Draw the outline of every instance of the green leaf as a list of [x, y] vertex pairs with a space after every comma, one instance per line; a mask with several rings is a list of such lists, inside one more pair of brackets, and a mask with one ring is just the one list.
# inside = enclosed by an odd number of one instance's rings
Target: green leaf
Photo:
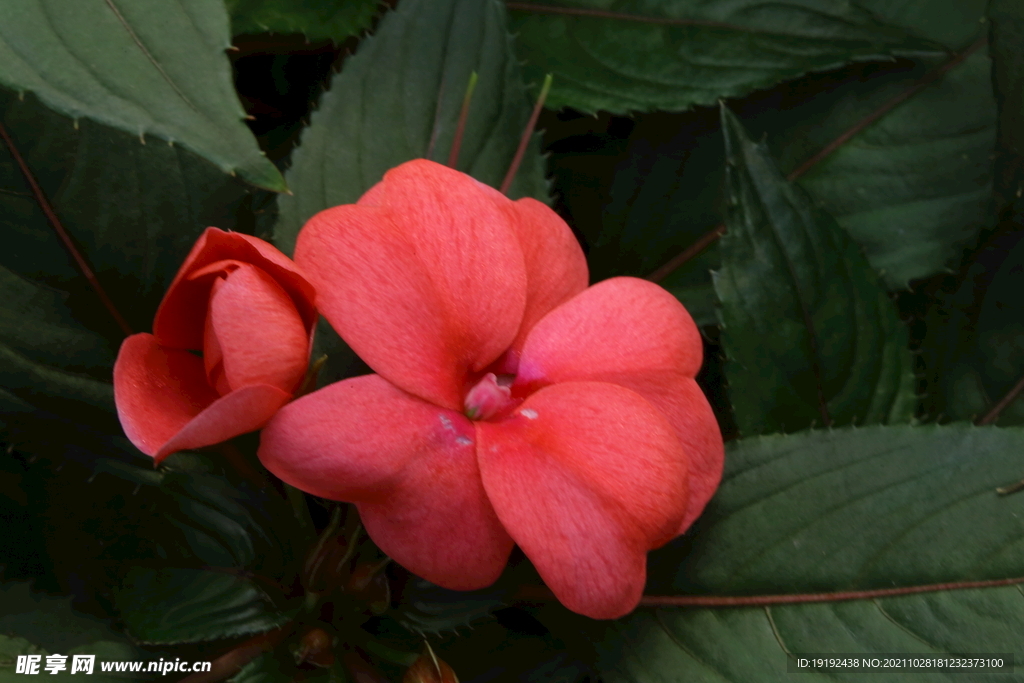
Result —
[[207, 566], [240, 568], [250, 566], [256, 558], [254, 539], [249, 532], [259, 532], [239, 494], [231, 489], [229, 484], [221, 478], [213, 476], [200, 479], [183, 473], [169, 472], [162, 478], [161, 489], [168, 494], [177, 509], [168, 516], [168, 521], [183, 533], [196, 558]]
[[105, 411], [113, 411], [113, 399], [111, 387], [107, 380], [113, 361], [112, 349], [105, 338], [82, 327], [69, 312], [62, 296], [57, 292], [27, 281], [0, 265], [0, 358], [0, 385], [24, 402], [27, 410], [32, 403], [54, 409], [86, 406]]
[[869, 12], [884, 24], [900, 28], [924, 40], [937, 42], [950, 50], [959, 50], [976, 38], [980, 30], [984, 30], [987, 21], [985, 16], [988, 0], [902, 0], [898, 3], [887, 0], [859, 0], [858, 5]]
[[338, 43], [369, 28], [380, 7], [379, 0], [254, 0], [226, 0], [231, 19], [231, 26], [234, 34], [257, 33], [301, 33], [310, 41], [328, 39]]
[[286, 683], [294, 679], [288, 672], [282, 671], [282, 664], [280, 654], [273, 652], [265, 652], [248, 663], [229, 679], [229, 683]]
[[389, 614], [405, 628], [420, 634], [452, 632], [486, 618], [505, 605], [510, 596], [508, 589], [492, 587], [476, 591], [455, 591], [446, 589], [414, 576], [402, 591], [402, 599]]
[[[132, 135], [82, 119], [78, 124], [41, 106], [31, 94], [22, 100], [0, 89], [0, 118], [63, 225], [122, 314], [137, 331], [150, 330], [155, 309], [196, 238], [209, 225], [246, 231], [243, 215], [248, 192], [240, 182], [183, 148], [164, 144], [141, 145]], [[116, 340], [120, 333], [55, 233], [6, 145], [0, 145], [0, 231], [5, 235], [5, 247], [0, 253], [0, 265], [28, 280], [59, 291], [74, 318]], [[51, 343], [39, 338], [40, 347]]]
[[751, 143], [738, 120], [723, 106], [722, 115], [727, 157], [727, 231], [721, 242], [722, 269], [713, 278], [721, 304], [722, 338], [728, 361], [725, 369], [738, 426], [744, 434], [799, 429], [814, 424], [866, 424], [909, 421], [915, 411], [916, 401], [907, 332], [899, 320], [894, 307], [860, 250], [828, 214], [816, 208], [802, 190], [785, 181], [764, 145]]
[[1018, 155], [1024, 155], [1024, 54], [1020, 49], [1024, 41], [1024, 6], [1014, 0], [991, 0], [989, 10], [993, 27], [991, 40], [993, 64], [993, 76], [1000, 103], [1000, 142]]
[[158, 0], [93, 0], [68, 4], [57, 0], [1, 0], [0, 11], [5, 16], [0, 31], [0, 85], [18, 93], [32, 92], [51, 108], [75, 119], [88, 118], [141, 138], [148, 134], [187, 148], [232, 174], [237, 173], [252, 184], [276, 191], [286, 190], [283, 179], [272, 163], [263, 156], [243, 120], [246, 116], [234, 90], [230, 65], [224, 51], [230, 48], [229, 19], [222, 0], [187, 0], [173, 4]]
[[997, 496], [995, 488], [1024, 478], [1019, 452], [1024, 443], [1024, 430], [953, 426], [877, 426], [743, 439], [728, 448], [723, 484], [691, 536], [675, 541], [670, 548], [653, 554], [651, 564], [686, 555], [672, 577], [672, 588], [690, 593], [794, 593], [878, 588], [1024, 575], [1024, 515], [1024, 496]]
[[43, 671], [46, 662], [45, 658], [41, 661], [40, 674], [60, 680], [70, 680], [71, 656], [75, 654], [90, 654], [97, 655], [93, 673], [89, 680], [110, 681], [125, 679], [101, 673], [100, 662], [114, 660], [136, 660], [139, 654], [122, 636], [100, 620], [79, 613], [72, 608], [70, 597], [52, 597], [32, 591], [27, 583], [0, 584], [0, 603], [4, 607], [0, 613], [0, 683], [14, 683], [24, 680], [25, 674], [15, 674], [18, 654], [59, 654], [67, 656], [67, 670], [55, 675]]
[[[590, 245], [588, 260], [593, 278], [598, 279], [619, 275], [647, 276], [671, 256], [697, 241], [720, 221], [720, 189], [724, 167], [721, 135], [707, 130], [711, 124], [703, 111], [683, 115], [650, 114], [638, 120], [622, 153], [623, 159], [614, 171], [607, 195], [596, 199], [578, 196], [573, 186], [565, 187], [563, 194], [577, 225], [596, 225], [598, 229], [586, 236]], [[715, 296], [708, 272], [719, 265], [717, 249], [712, 247], [658, 282], [682, 301], [699, 326], [717, 325]], [[606, 202], [592, 215], [578, 213], [601, 201]]]
[[139, 642], [166, 644], [199, 642], [263, 632], [283, 626], [290, 618], [270, 604], [266, 596], [248, 579], [214, 571], [191, 569], [159, 569], [136, 568], [129, 573], [120, 589], [114, 594], [114, 601], [121, 613], [129, 634]]
[[738, 97], [812, 71], [832, 70], [852, 61], [881, 60], [901, 51], [940, 50], [941, 46], [885, 24], [858, 4], [819, 0], [811, 2], [779, 2], [768, 5], [751, 0], [729, 3], [692, 3], [680, 0], [658, 3], [640, 3], [633, 1], [561, 0], [555, 3], [511, 3], [512, 24], [518, 36], [517, 51], [526, 62], [527, 77], [535, 82], [549, 71], [556, 76], [547, 105], [552, 108], [571, 107], [588, 113], [602, 110], [617, 113], [655, 110], [684, 110], [696, 105], [709, 105], [724, 97]]
[[[722, 486], [692, 534], [651, 555], [649, 566], [669, 570], [661, 576], [655, 568], [647, 593], [749, 595], [891, 588], [949, 582], [1003, 578], [1024, 575], [1024, 496], [997, 496], [995, 487], [1021, 479], [1024, 471], [1019, 455], [1024, 444], [1024, 430], [981, 428], [961, 424], [943, 427], [879, 426], [752, 438], [729, 444]], [[880, 599], [743, 609], [729, 608], [642, 610], [595, 634], [602, 676], [608, 681], [671, 681], [690, 678], [715, 681], [787, 680], [785, 652], [1013, 652], [1024, 622], [1020, 589], [1013, 587], [955, 590]], [[808, 680], [836, 680], [810, 674]], [[853, 675], [838, 680], [864, 680]]]
[[[950, 303], [952, 310], [942, 312], [943, 316], [951, 319], [944, 332], [953, 347], [938, 369], [941, 374], [936, 378], [942, 397], [941, 412], [951, 419], [974, 419], [984, 414], [1012, 389], [1024, 374], [1024, 305], [1019, 294], [1024, 286], [1024, 241], [1019, 241], [1013, 246], [999, 245], [998, 251], [1007, 250], [980, 300], [975, 302], [974, 291], [978, 283], [970, 277]], [[999, 415], [998, 424], [1005, 426], [1024, 424], [1024, 403], [1018, 398], [1005, 407]], [[972, 327], [963, 308], [978, 306], [977, 320]]]
[[[930, 276], [954, 263], [964, 245], [993, 220], [991, 202], [996, 121], [996, 109], [992, 91], [991, 62], [982, 48], [842, 145], [798, 180], [801, 185], [862, 245], [872, 266], [879, 271], [890, 289], [906, 288], [910, 280]], [[788, 171], [882, 105], [914, 85], [915, 78], [895, 76], [882, 80], [869, 92], [853, 86], [829, 102], [821, 101], [811, 106], [828, 107], [823, 116], [811, 116], [769, 141], [780, 153], [780, 166]], [[940, 62], [928, 61], [927, 66], [937, 66]]]
[[[354, 202], [389, 169], [416, 157], [443, 162], [448, 158], [470, 72], [478, 74], [457, 168], [494, 187], [502, 182], [529, 118], [530, 108], [505, 24], [503, 5], [495, 0], [404, 0], [397, 9], [384, 16], [375, 34], [362, 42], [356, 55], [348, 59], [313, 115], [286, 177], [294, 195], [280, 197], [280, 219], [274, 233], [277, 245], [290, 254], [302, 223], [324, 208]], [[531, 196], [546, 200], [547, 190], [538, 136], [534, 137], [509, 192], [509, 197]]]
[[167, 460], [164, 469], [156, 472], [109, 459], [98, 460], [94, 471], [107, 473], [135, 484], [154, 487], [147, 495], [160, 513], [148, 533], [165, 541], [173, 541], [177, 537], [168, 533], [167, 524], [176, 528], [183, 543], [181, 560], [199, 560], [204, 566], [238, 570], [255, 570], [275, 578], [286, 577], [288, 584], [296, 570], [291, 563], [316, 541], [308, 527], [294, 525], [292, 511], [285, 498], [272, 489], [255, 491], [247, 485], [237, 485], [219, 473], [176, 470], [188, 454], [178, 453]]
[[869, 674], [833, 670], [826, 673], [787, 674], [788, 653], [834, 653], [952, 655], [963, 653], [1011, 653], [1020, 646], [1017, 636], [1024, 628], [1019, 588], [1013, 587], [956, 591], [865, 601], [720, 610], [699, 609], [643, 611], [607, 627], [602, 637], [595, 636], [597, 668], [604, 683], [666, 683], [690, 680], [724, 683], [805, 681], [809, 683], [861, 683], [866, 680], [881, 683], [902, 683], [910, 679], [930, 683], [999, 679], [999, 674], [930, 673], [876, 672]]
[[[932, 275], [955, 264], [964, 246], [992, 221], [993, 144], [995, 137], [995, 109], [986, 56], [979, 51], [857, 134], [802, 176], [799, 181], [861, 246], [889, 289], [904, 289], [911, 280]], [[722, 137], [704, 110], [678, 115], [651, 114], [638, 119], [602, 210], [591, 216], [575, 191], [563, 193], [573, 215], [599, 227], [587, 235], [592, 247], [588, 257], [597, 278], [620, 274], [645, 276], [710, 232], [721, 220], [723, 208], [719, 191]], [[790, 173], [915, 84], [941, 61], [922, 58], [917, 66], [854, 66], [835, 73], [810, 76], [730, 104], [755, 139], [765, 137], [784, 172]], [[701, 324], [713, 324], [713, 290], [708, 272], [720, 263], [717, 245], [712, 245], [658, 282], [679, 297]]]

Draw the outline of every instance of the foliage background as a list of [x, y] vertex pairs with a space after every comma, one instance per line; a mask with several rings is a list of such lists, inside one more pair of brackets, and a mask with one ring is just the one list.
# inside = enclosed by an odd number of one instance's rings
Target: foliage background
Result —
[[[0, 1], [0, 236], [0, 439], [0, 680], [10, 678], [19, 652], [99, 653], [101, 659], [218, 659], [235, 682], [399, 677], [426, 639], [465, 681], [738, 681], [782, 679], [791, 652], [1013, 653], [1024, 633], [1019, 587], [1001, 580], [1024, 576], [1024, 496], [995, 493], [1023, 478], [1024, 402], [1013, 400], [1024, 373], [1024, 6], [1015, 0], [788, 0], [767, 5], [749, 0], [554, 0], [544, 4], [487, 0], [226, 0]], [[288, 250], [304, 220], [323, 207], [353, 201], [387, 169], [412, 157], [448, 158], [469, 74], [479, 73], [457, 167], [495, 186], [506, 172], [545, 73], [555, 82], [510, 194], [548, 200], [572, 226], [587, 253], [593, 281], [622, 274], [655, 278], [688, 306], [704, 332], [707, 359], [700, 377], [729, 443], [722, 490], [692, 532], [651, 555], [649, 595], [755, 596], [943, 585], [942, 591], [806, 604], [643, 608], [615, 623], [589, 622], [530, 592], [540, 580], [521, 556], [494, 588], [468, 595], [443, 591], [382, 562], [345, 509], [269, 486], [253, 457], [257, 436], [242, 437], [220, 451], [176, 454], [157, 470], [122, 437], [113, 408], [109, 374], [123, 332], [56, 234], [25, 167], [131, 330], [144, 331], [186, 251], [207, 224], [257, 234]], [[365, 371], [341, 340], [322, 324], [317, 351], [329, 355], [320, 383]], [[294, 663], [311, 627], [334, 637], [334, 664]], [[858, 680], [858, 674], [807, 675], [809, 680]]]

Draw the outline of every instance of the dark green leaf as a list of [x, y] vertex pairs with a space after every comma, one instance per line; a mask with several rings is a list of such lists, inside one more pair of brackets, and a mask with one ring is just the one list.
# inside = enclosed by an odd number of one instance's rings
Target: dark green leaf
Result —
[[[955, 419], [974, 419], [984, 414], [1012, 388], [1024, 374], [1024, 306], [1020, 294], [1024, 289], [1024, 241], [1019, 241], [1005, 254], [979, 303], [975, 303], [973, 292], [976, 286], [975, 278], [969, 278], [949, 303], [952, 310], [944, 311], [944, 315], [952, 320], [945, 326], [952, 348], [947, 359], [940, 368], [943, 376], [936, 378], [942, 395], [941, 411], [943, 415]], [[998, 423], [1004, 426], [1024, 424], [1024, 401], [1015, 400], [1001, 411]], [[978, 305], [977, 321], [972, 324], [962, 308]]]
[[254, 543], [249, 531], [259, 531], [245, 507], [240, 501], [233, 499], [241, 497], [228, 490], [228, 484], [219, 477], [209, 477], [207, 483], [219, 484], [220, 492], [187, 476], [179, 476], [174, 472], [164, 475], [160, 487], [168, 493], [177, 507], [176, 511], [168, 516], [168, 521], [182, 532], [195, 557], [205, 565], [217, 567], [248, 567], [256, 558]]
[[275, 652], [265, 652], [247, 664], [233, 676], [229, 679], [229, 683], [287, 683], [293, 680], [293, 675], [282, 671], [282, 664], [280, 655]]
[[[340, 204], [353, 203], [389, 169], [411, 159], [424, 157], [443, 162], [448, 158], [465, 90], [472, 70], [479, 74], [456, 167], [495, 187], [503, 180], [528, 120], [530, 108], [505, 25], [503, 7], [495, 0], [403, 0], [397, 9], [384, 16], [375, 34], [363, 41], [323, 98], [286, 175], [294, 196], [282, 196], [275, 240], [279, 247], [290, 253], [301, 225], [316, 212]], [[509, 193], [511, 197], [531, 196], [546, 200], [547, 188], [536, 136], [525, 156]]]
[[[964, 245], [992, 220], [991, 197], [997, 109], [992, 95], [991, 64], [983, 48], [852, 138], [799, 179], [800, 184], [862, 245], [869, 260], [891, 289], [905, 288], [910, 280], [935, 274], [955, 261]], [[881, 80], [868, 92], [858, 87], [848, 87], [830, 102], [821, 101], [812, 106], [828, 106], [823, 115], [811, 116], [769, 141], [780, 153], [780, 167], [791, 170], [848, 128], [914, 84], [914, 78], [892, 77]]]
[[[1024, 444], [1024, 430], [979, 428], [964, 424], [945, 427], [874, 427], [752, 438], [732, 443], [728, 449], [723, 484], [692, 534], [651, 555], [652, 579], [648, 594], [773, 594], [887, 588], [1024, 575], [1024, 496], [997, 496], [995, 488], [1024, 477], [1019, 455]], [[1021, 591], [1012, 587], [940, 592], [864, 601], [750, 608], [642, 610], [607, 629], [597, 647], [606, 681], [674, 681], [682, 679], [722, 681], [787, 680], [785, 652], [901, 652], [905, 653], [1012, 652], [1024, 624]], [[808, 680], [863, 680], [863, 676], [830, 678], [808, 675]], [[933, 680], [961, 680], [953, 675]]]
[[[963, 246], [992, 220], [991, 200], [995, 109], [985, 55], [978, 52], [853, 137], [799, 179], [817, 203], [830, 212], [861, 246], [889, 289], [903, 289], [909, 280], [931, 275], [955, 264]], [[652, 114], [639, 117], [611, 185], [606, 205], [594, 216], [584, 216], [575, 189], [564, 198], [573, 213], [593, 224], [589, 259], [596, 277], [623, 274], [646, 276], [721, 223], [722, 208], [720, 195], [721, 135], [704, 109], [681, 115]], [[940, 60], [923, 58], [918, 65], [856, 66], [829, 74], [809, 76], [730, 104], [756, 140], [763, 135], [785, 172], [791, 172], [897, 96], [911, 88]], [[713, 324], [711, 305], [714, 297], [708, 271], [719, 265], [718, 247], [714, 244], [659, 282], [678, 296], [701, 324]]]
[[830, 216], [816, 207], [800, 189], [785, 181], [764, 145], [756, 145], [748, 139], [739, 121], [723, 106], [727, 162], [727, 232], [721, 241], [722, 268], [713, 280], [721, 303], [722, 337], [728, 360], [726, 371], [738, 425], [743, 433], [795, 430], [814, 424], [906, 422], [913, 416], [916, 403], [907, 334], [883, 288], [862, 253]]
[[[196, 238], [208, 226], [245, 230], [247, 226], [237, 219], [247, 192], [242, 184], [190, 152], [161, 143], [141, 145], [134, 136], [82, 119], [76, 128], [72, 121], [41, 106], [32, 96], [20, 98], [0, 90], [0, 117], [63, 224], [123, 315], [138, 331], [149, 330], [158, 303]], [[74, 317], [95, 329], [116, 329], [48, 222], [23, 175], [5, 145], [0, 145], [0, 230], [6, 236], [0, 264], [24, 278], [60, 291]]]
[[105, 338], [84, 328], [72, 317], [60, 293], [25, 280], [0, 265], [0, 364], [0, 385], [27, 404], [62, 405], [65, 409], [80, 403], [104, 411], [113, 411], [113, 400], [111, 387], [107, 380], [113, 361], [112, 349]]
[[767, 682], [846, 683], [904, 683], [910, 679], [924, 683], [957, 683], [1007, 678], [998, 674], [877, 672], [867, 674], [833, 670], [827, 673], [787, 674], [787, 653], [884, 653], [934, 655], [968, 653], [1011, 653], [1020, 646], [1017, 635], [1024, 630], [1021, 592], [1013, 587], [957, 591], [864, 601], [738, 609], [699, 609], [644, 611], [607, 627], [603, 638], [594, 637], [599, 671], [605, 683], [673, 683], [690, 680], [723, 683]]
[[848, 62], [884, 59], [895, 52], [914, 50], [940, 50], [941, 45], [886, 25], [859, 5], [825, 0], [765, 4], [750, 0], [725, 4], [684, 2], [640, 3], [633, 1], [562, 0], [556, 3], [510, 3], [512, 22], [518, 35], [517, 50], [526, 63], [528, 77], [535, 81], [550, 71], [556, 76], [548, 105], [553, 108], [570, 107], [587, 112], [602, 110], [618, 113], [652, 110], [683, 110], [696, 105], [709, 105], [724, 97], [738, 97], [812, 71], [835, 69]]
[[263, 632], [282, 626], [289, 621], [289, 617], [274, 607], [252, 581], [241, 577], [215, 571], [187, 569], [154, 569], [138, 568], [131, 571], [114, 598], [130, 635], [140, 642], [167, 644], [205, 641]]
[[493, 587], [472, 592], [448, 590], [422, 579], [413, 577], [402, 591], [402, 599], [389, 614], [405, 628], [420, 634], [431, 633], [435, 634], [457, 631], [463, 627], [490, 616], [495, 611], [505, 606], [511, 592], [505, 588]]
[[688, 592], [739, 593], [808, 592], [876, 588], [1024, 575], [1020, 548], [1024, 546], [1024, 496], [997, 496], [995, 488], [1024, 478], [1024, 466], [1019, 459], [1024, 430], [983, 428], [960, 424], [949, 426], [878, 426], [743, 439], [728, 448], [724, 481], [693, 535], [652, 556], [652, 562], [687, 553], [673, 579], [672, 589]]
[[1014, 0], [991, 0], [989, 10], [992, 25], [992, 41], [993, 75], [1000, 102], [1000, 139], [1002, 144], [1019, 155], [1024, 155], [1024, 50], [1024, 5]]
[[[88, 678], [106, 683], [124, 679], [101, 673], [100, 662], [115, 660], [136, 660], [139, 654], [123, 637], [104, 622], [79, 613], [72, 608], [70, 597], [51, 597], [31, 590], [26, 583], [9, 583], [0, 585], [0, 683], [12, 683], [25, 680], [25, 674], [15, 674], [17, 656], [25, 654], [59, 654], [67, 656], [67, 670], [54, 675], [40, 669], [41, 675], [46, 675], [47, 679], [70, 680], [71, 656], [75, 654], [92, 654], [96, 656], [93, 675]], [[45, 656], [41, 663], [45, 666]]]
[[[719, 196], [724, 167], [721, 137], [703, 111], [685, 115], [648, 114], [637, 121], [612, 179], [605, 203], [591, 220], [599, 227], [588, 238], [590, 245], [588, 260], [593, 278], [600, 279], [617, 275], [646, 276], [656, 269], [670, 256], [694, 243], [720, 222]], [[714, 293], [708, 271], [719, 265], [717, 248], [705, 251], [659, 283], [680, 299], [700, 326], [717, 324]], [[580, 206], [571, 187], [565, 202], [570, 204], [574, 217]]]
[[221, 0], [192, 0], [180, 3], [144, 0], [63, 3], [58, 0], [3, 0], [0, 9], [5, 18], [0, 30], [0, 84], [13, 91], [34, 93], [48, 106], [75, 119], [88, 118], [141, 138], [148, 134], [184, 146], [230, 173], [237, 173], [250, 183], [277, 191], [286, 189], [280, 173], [261, 153], [243, 120], [245, 115], [233, 87], [230, 65], [224, 52], [230, 47], [229, 20]]
[[351, 36], [356, 35], [369, 27], [381, 5], [377, 0], [268, 0], [227, 0], [227, 6], [231, 16], [231, 27], [234, 34], [270, 32], [275, 33], [301, 33], [310, 41], [326, 39], [339, 43]]
[[900, 28], [924, 40], [937, 42], [949, 50], [958, 50], [964, 47], [978, 36], [979, 30], [984, 30], [986, 22], [985, 13], [988, 0], [903, 0], [897, 3], [886, 0], [859, 0], [858, 5], [869, 12], [883, 24]]

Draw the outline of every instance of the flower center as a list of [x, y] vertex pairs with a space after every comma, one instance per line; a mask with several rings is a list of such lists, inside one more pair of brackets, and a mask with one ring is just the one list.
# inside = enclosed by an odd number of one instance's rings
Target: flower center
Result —
[[498, 376], [493, 373], [487, 373], [466, 395], [464, 402], [464, 413], [470, 420], [482, 420], [487, 419], [511, 407], [514, 402], [511, 395], [510, 387], [514, 379], [514, 375], [502, 375]]

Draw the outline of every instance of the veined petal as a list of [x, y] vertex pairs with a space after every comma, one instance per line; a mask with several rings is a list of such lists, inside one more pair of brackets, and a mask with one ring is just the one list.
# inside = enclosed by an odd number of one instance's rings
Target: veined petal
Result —
[[335, 329], [370, 367], [397, 386], [428, 401], [458, 410], [467, 373], [483, 370], [508, 348], [518, 331], [526, 301], [526, 273], [521, 246], [512, 222], [495, 197], [496, 192], [463, 174], [426, 160], [415, 160], [391, 170], [371, 192], [375, 206], [349, 205], [329, 209], [311, 218], [299, 234], [295, 258], [319, 291], [318, 306]]
[[687, 459], [670, 425], [657, 409], [636, 393], [616, 385], [596, 382], [572, 382], [547, 387], [528, 397], [515, 413], [504, 421], [477, 424], [480, 469], [485, 489], [503, 526], [534, 564], [547, 585], [567, 608], [594, 618], [616, 618], [633, 610], [640, 598], [646, 578], [646, 552], [674, 537], [686, 508], [687, 482]]
[[213, 281], [210, 277], [192, 280], [190, 276], [197, 271], [221, 261], [235, 261], [252, 264], [265, 272], [281, 286], [293, 300], [306, 329], [311, 331], [316, 324], [315, 291], [294, 263], [271, 245], [255, 237], [234, 232], [227, 232], [211, 227], [204, 232], [193, 247], [169, 288], [157, 312], [154, 322], [154, 334], [162, 345], [180, 349], [199, 350], [203, 348], [204, 315]]
[[655, 284], [633, 278], [615, 278], [597, 284], [555, 310], [534, 327], [525, 345], [514, 392], [524, 393], [555, 382], [594, 381], [614, 383], [637, 392], [662, 412], [672, 425], [690, 460], [688, 510], [677, 532], [683, 533], [701, 513], [721, 480], [724, 457], [723, 439], [711, 407], [693, 378], [702, 362], [702, 341], [693, 320], [673, 296]]
[[291, 297], [267, 274], [258, 267], [242, 263], [214, 288], [209, 305], [210, 331], [215, 335], [225, 378], [232, 390], [256, 384], [269, 384], [291, 394], [295, 392], [305, 373], [308, 359], [308, 333]]
[[532, 198], [524, 198], [507, 205], [506, 209], [511, 215], [523, 250], [527, 274], [527, 291], [526, 306], [518, 333], [511, 346], [512, 353], [518, 355], [529, 332], [536, 323], [553, 309], [586, 289], [589, 276], [585, 256], [572, 230], [551, 208]]
[[203, 360], [185, 351], [162, 348], [151, 334], [136, 334], [123, 341], [114, 370], [114, 389], [119, 418], [127, 436], [140, 450], [159, 461], [174, 451], [212, 445], [261, 427], [291, 396], [274, 387], [259, 385], [221, 397], [208, 385]]
[[589, 377], [589, 373], [617, 372], [622, 374], [664, 371], [694, 377], [701, 366], [703, 349], [700, 334], [692, 318], [678, 300], [658, 285], [632, 277], [619, 277], [600, 282], [550, 312], [532, 328], [525, 342], [513, 392], [530, 390], [553, 383]]
[[217, 444], [246, 433], [255, 431], [263, 427], [279, 409], [291, 399], [291, 394], [271, 385], [262, 384], [243, 387], [219, 398], [192, 419], [162, 446], [155, 456], [157, 462], [177, 451], [197, 448]]
[[637, 392], [662, 413], [673, 427], [688, 457], [689, 468], [688, 485], [689, 491], [687, 509], [677, 533], [682, 534], [698, 518], [720, 484], [724, 463], [724, 443], [718, 423], [709, 403], [695, 380], [680, 373], [638, 373], [632, 374], [595, 373], [577, 378], [614, 383]]
[[281, 410], [262, 432], [259, 456], [266, 467], [285, 482], [314, 495], [356, 503], [369, 534], [382, 550], [409, 570], [437, 584], [454, 589], [472, 589], [489, 585], [500, 575], [512, 546], [483, 490], [477, 465], [474, 426], [463, 415], [425, 402], [397, 388], [375, 374], [338, 382], [294, 401]]
[[192, 419], [219, 397], [207, 382], [203, 359], [185, 351], [161, 348], [152, 334], [141, 333], [130, 336], [122, 343], [113, 371], [113, 381], [118, 415], [127, 437], [140, 451], [152, 456]]

